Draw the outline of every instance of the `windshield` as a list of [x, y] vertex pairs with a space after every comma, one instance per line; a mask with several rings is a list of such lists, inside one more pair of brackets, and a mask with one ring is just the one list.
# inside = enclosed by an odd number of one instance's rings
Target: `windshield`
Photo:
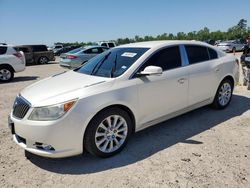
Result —
[[81, 48], [77, 48], [68, 52], [69, 53], [73, 54], [81, 51], [85, 49], [84, 47], [79, 47]]
[[85, 74], [98, 76], [107, 77], [117, 77], [123, 74], [134, 62], [146, 52], [149, 48], [116, 48], [104, 52], [104, 53], [98, 55], [91, 59], [85, 64], [81, 67], [75, 70], [77, 72]]

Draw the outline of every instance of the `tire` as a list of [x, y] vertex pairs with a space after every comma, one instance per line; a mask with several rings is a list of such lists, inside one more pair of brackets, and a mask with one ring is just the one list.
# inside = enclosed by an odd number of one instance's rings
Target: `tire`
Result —
[[245, 79], [243, 79], [243, 86], [247, 86], [247, 82], [249, 82]]
[[250, 90], [250, 83], [248, 81], [247, 86], [247, 90]]
[[12, 80], [14, 76], [14, 72], [12, 68], [8, 66], [4, 66], [0, 67], [0, 81], [3, 82], [8, 82]]
[[236, 48], [234, 47], [233, 46], [232, 53], [235, 53], [236, 52]]
[[[223, 109], [227, 107], [231, 101], [233, 89], [233, 85], [232, 81], [228, 79], [224, 79], [219, 86], [216, 93], [213, 103], [211, 105], [213, 108], [218, 109]], [[225, 89], [223, 92], [223, 88]]]
[[38, 64], [46, 64], [50, 61], [49, 60], [47, 57], [43, 56], [41, 56], [38, 61]]
[[[127, 112], [119, 108], [113, 107], [114, 108], [109, 108], [97, 114], [90, 122], [85, 132], [84, 141], [83, 141], [85, 149], [90, 153], [94, 155], [99, 157], [106, 158], [114, 155], [120, 152], [125, 146], [132, 132], [132, 122], [130, 117]], [[112, 128], [111, 124], [117, 125]]]

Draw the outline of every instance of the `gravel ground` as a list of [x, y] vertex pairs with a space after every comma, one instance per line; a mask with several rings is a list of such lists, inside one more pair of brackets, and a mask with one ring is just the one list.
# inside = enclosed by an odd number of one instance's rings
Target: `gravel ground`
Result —
[[216, 187], [230, 187], [234, 188], [239, 187], [250, 187], [250, 128], [249, 124], [250, 120], [250, 92], [245, 87], [237, 86], [230, 106], [224, 110], [218, 111], [205, 107], [199, 109], [183, 115], [137, 133], [133, 136], [125, 149], [119, 154], [111, 158], [106, 159], [102, 159], [94, 157], [89, 154], [63, 159], [49, 159], [31, 155], [29, 160], [24, 157], [24, 151], [13, 142], [11, 136], [10, 131], [7, 126], [7, 117], [11, 109], [15, 96], [20, 90], [34, 82], [50, 75], [64, 71], [56, 64], [48, 64], [50, 65], [31, 66], [27, 67], [25, 71], [17, 74], [15, 79], [10, 83], [0, 85], [0, 187], [104, 187]]

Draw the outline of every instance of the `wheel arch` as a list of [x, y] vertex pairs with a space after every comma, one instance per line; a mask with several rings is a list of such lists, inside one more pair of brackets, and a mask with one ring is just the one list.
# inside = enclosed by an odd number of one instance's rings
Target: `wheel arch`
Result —
[[83, 152], [86, 151], [85, 145], [84, 144], [84, 140], [86, 137], [86, 135], [85, 135], [89, 126], [91, 121], [100, 113], [106, 110], [113, 108], [119, 108], [123, 110], [128, 113], [128, 114], [130, 117], [132, 121], [132, 133], [136, 132], [135, 131], [135, 125], [136, 123], [135, 116], [131, 109], [128, 107], [122, 104], [114, 104], [107, 106], [98, 111], [88, 122], [88, 123], [84, 131], [83, 137], [82, 140], [83, 141], [82, 146]]
[[226, 75], [220, 82], [221, 85], [221, 82], [227, 79], [231, 81], [233, 85], [233, 89], [235, 86], [235, 81], [233, 76], [231, 75]]
[[15, 71], [15, 70], [11, 65], [7, 64], [0, 64], [0, 68], [8, 68], [6, 67], [10, 68], [14, 73]]
[[[86, 127], [85, 131], [86, 133], [86, 130], [88, 127], [91, 121], [100, 113], [106, 110], [113, 108], [119, 108], [123, 110], [128, 113], [129, 117], [131, 118], [133, 129], [132, 131], [135, 132], [135, 127], [136, 121], [135, 116], [134, 114], [130, 108], [122, 104], [113, 104], [108, 106], [107, 106], [98, 111], [90, 120], [88, 123], [87, 127]], [[85, 135], [85, 133], [83, 134]]]

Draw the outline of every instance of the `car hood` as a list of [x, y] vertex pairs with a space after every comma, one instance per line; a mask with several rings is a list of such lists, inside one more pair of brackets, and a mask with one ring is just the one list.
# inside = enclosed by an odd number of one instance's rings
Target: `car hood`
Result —
[[[110, 84], [114, 79], [110, 78], [100, 77], [83, 74], [73, 71], [69, 71], [67, 72], [63, 72], [47, 78], [37, 82], [27, 87], [19, 93], [20, 95], [30, 102], [32, 106], [44, 106], [54, 104], [81, 97], [85, 94], [91, 93], [98, 88], [100, 91], [100, 85], [106, 86], [110, 86]], [[102, 88], [103, 89], [106, 87]]]

